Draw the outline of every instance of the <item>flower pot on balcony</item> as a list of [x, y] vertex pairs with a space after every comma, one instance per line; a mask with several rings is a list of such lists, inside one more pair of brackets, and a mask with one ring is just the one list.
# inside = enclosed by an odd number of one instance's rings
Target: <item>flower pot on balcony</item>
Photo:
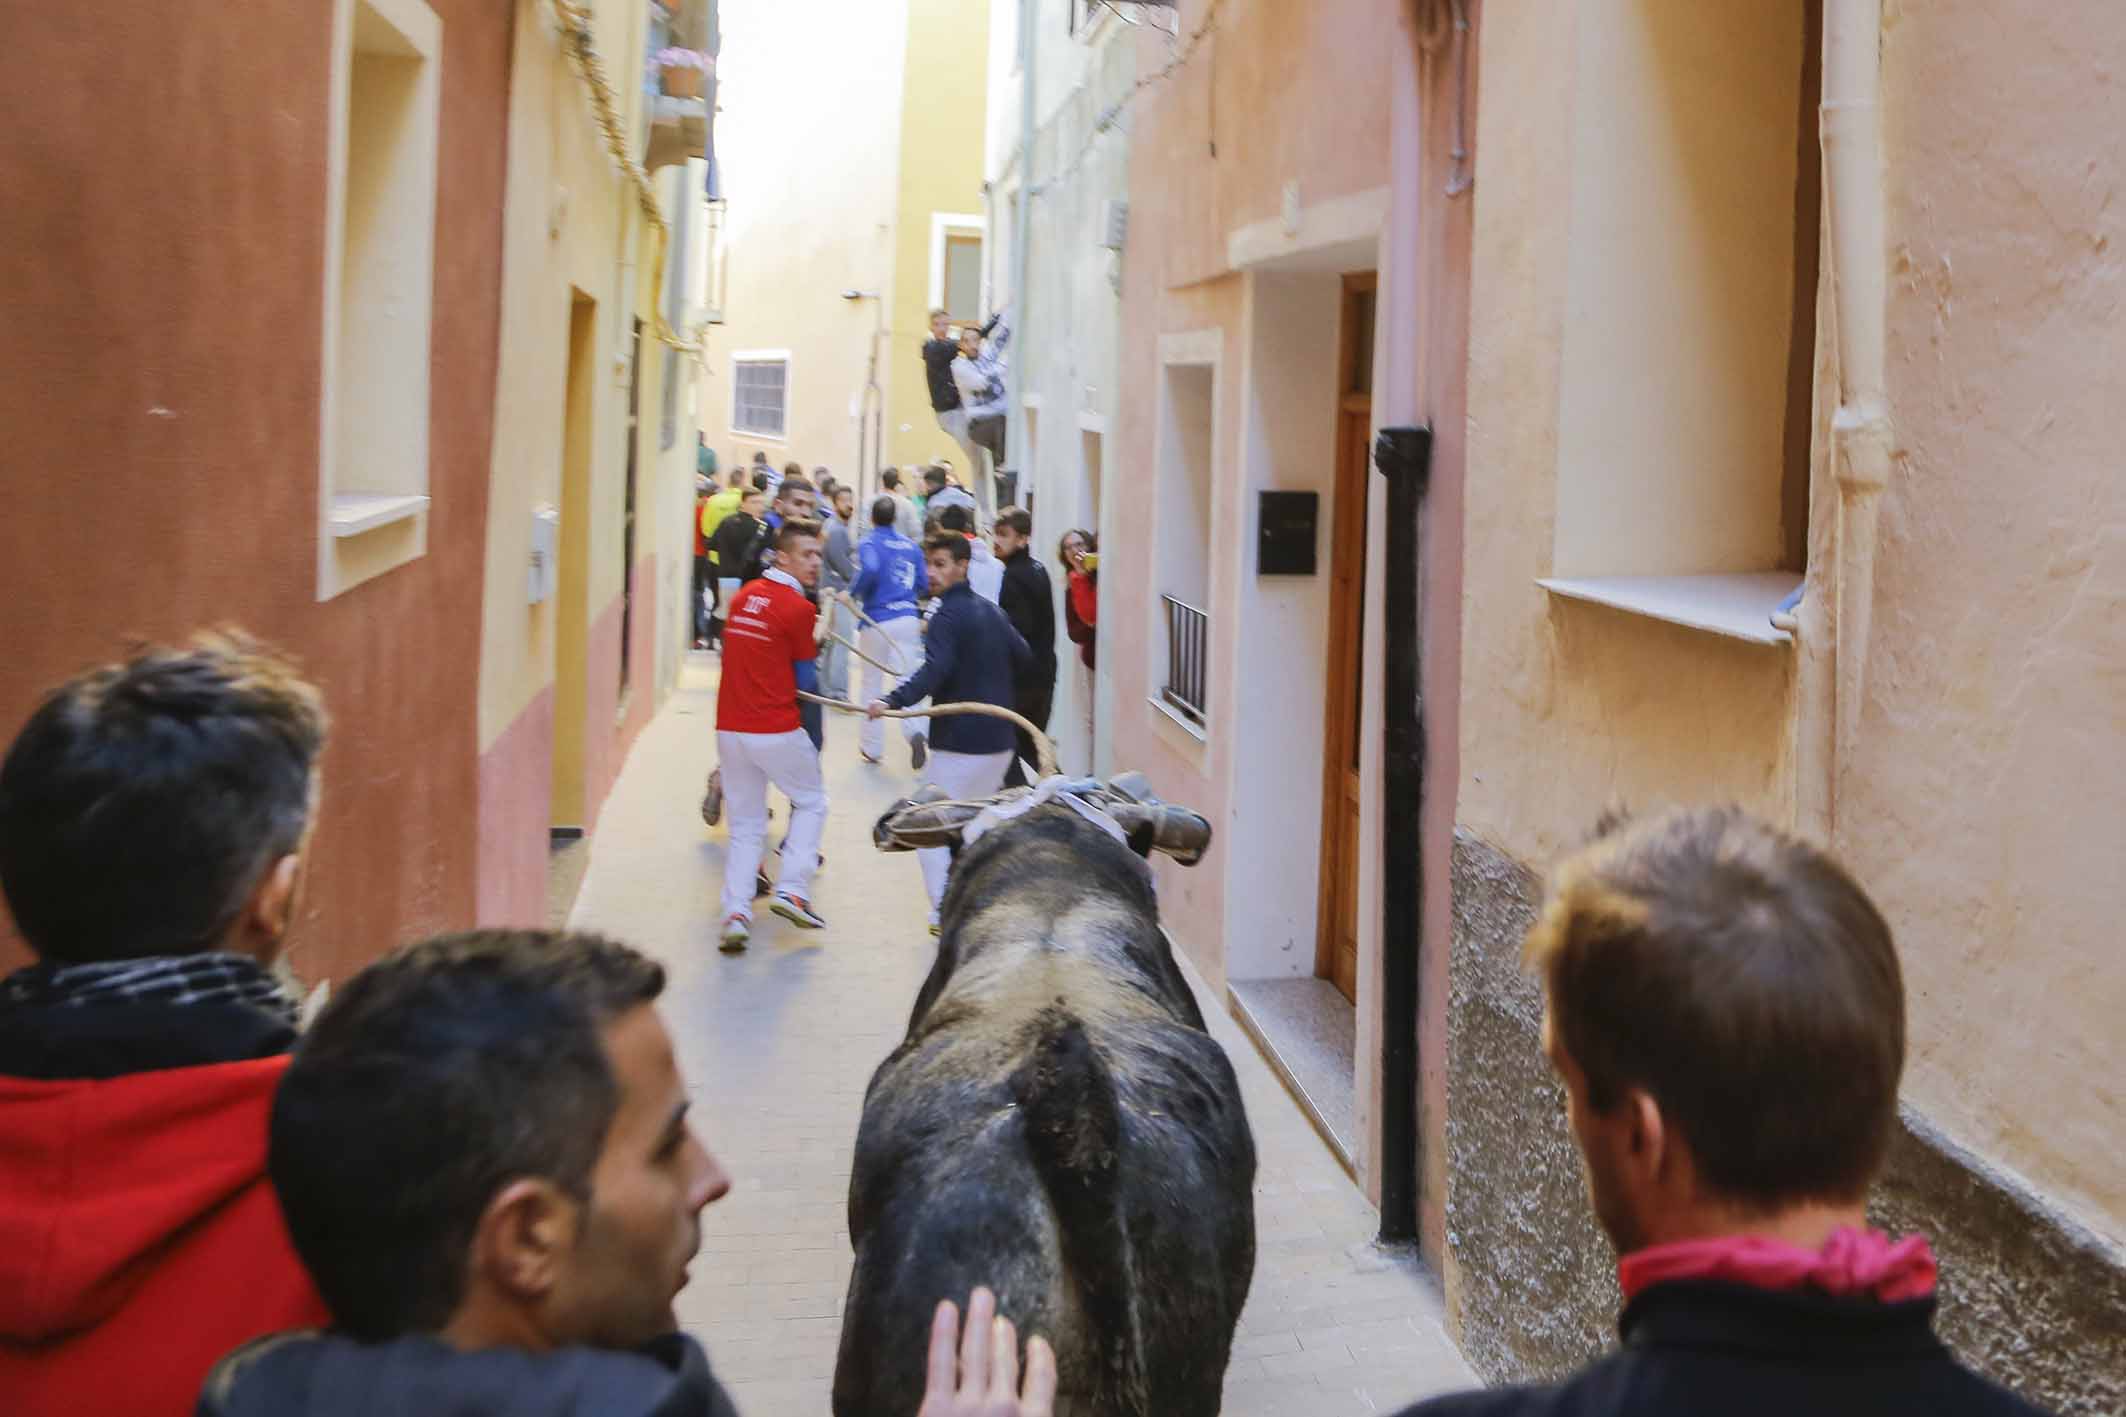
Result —
[[689, 66], [664, 66], [661, 70], [661, 88], [664, 95], [676, 98], [688, 99], [699, 98], [702, 93], [704, 74], [700, 68]]

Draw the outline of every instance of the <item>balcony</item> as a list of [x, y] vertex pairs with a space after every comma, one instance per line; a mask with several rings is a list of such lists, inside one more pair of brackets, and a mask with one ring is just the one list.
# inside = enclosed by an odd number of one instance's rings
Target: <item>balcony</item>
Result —
[[699, 54], [711, 66], [717, 45], [714, 7], [710, 0], [672, 0], [652, 6], [645, 65], [647, 147], [642, 164], [650, 172], [708, 154], [709, 114], [715, 91], [713, 67], [702, 67], [695, 62], [661, 63], [662, 59]]

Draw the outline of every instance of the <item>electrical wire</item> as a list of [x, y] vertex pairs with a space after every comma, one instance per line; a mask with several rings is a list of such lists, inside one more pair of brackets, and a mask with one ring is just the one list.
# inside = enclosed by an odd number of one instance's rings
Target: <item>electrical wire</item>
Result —
[[[1046, 180], [1029, 186], [1029, 192], [1036, 197], [1073, 179], [1089, 159], [1100, 138], [1116, 127], [1129, 108], [1144, 91], [1163, 81], [1191, 62], [1205, 39], [1214, 32], [1223, 0], [1210, 0], [1202, 20], [1166, 65], [1153, 73], [1139, 78], [1118, 99], [1099, 114], [1080, 149], [1068, 165]], [[1021, 155], [1022, 166], [1030, 175], [1033, 157], [1030, 153]]]
[[[625, 127], [619, 116], [616, 94], [594, 41], [589, 7], [566, 0], [549, 0], [550, 11], [565, 43], [568, 60], [587, 90], [593, 117], [604, 138], [609, 153], [633, 189], [640, 208], [655, 237], [650, 289], [662, 291], [672, 233], [648, 173], [632, 155]], [[698, 328], [691, 342], [669, 326], [658, 301], [651, 301], [651, 330], [660, 343], [705, 365], [703, 345]], [[641, 291], [635, 292], [639, 307]]]

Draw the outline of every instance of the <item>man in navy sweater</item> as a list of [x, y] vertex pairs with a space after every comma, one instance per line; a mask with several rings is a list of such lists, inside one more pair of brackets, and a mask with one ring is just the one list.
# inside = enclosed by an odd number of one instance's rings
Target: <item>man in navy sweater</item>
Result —
[[[940, 602], [926, 632], [924, 665], [885, 697], [868, 705], [873, 719], [889, 709], [902, 710], [930, 697], [937, 704], [975, 702], [1008, 708], [1013, 705], [1015, 679], [1032, 664], [1032, 650], [995, 605], [977, 596], [966, 583], [972, 548], [964, 535], [942, 531], [924, 543], [930, 583]], [[1011, 721], [987, 715], [953, 715], [932, 719], [927, 780], [959, 800], [981, 798], [1001, 791], [1017, 737]], [[917, 852], [929, 894], [931, 930], [935, 935], [952, 856], [947, 848], [927, 848]]]

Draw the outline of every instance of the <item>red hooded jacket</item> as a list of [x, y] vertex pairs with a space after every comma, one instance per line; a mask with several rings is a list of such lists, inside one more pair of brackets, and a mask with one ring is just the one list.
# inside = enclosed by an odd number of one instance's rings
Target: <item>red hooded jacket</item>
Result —
[[281, 1057], [143, 1072], [106, 1080], [46, 1081], [0, 1076], [0, 1409], [10, 1417], [72, 1417], [91, 1412], [190, 1417], [212, 1363], [239, 1344], [276, 1330], [324, 1326], [328, 1315], [293, 1250], [266, 1172], [267, 1122], [273, 1091], [289, 1060]]

